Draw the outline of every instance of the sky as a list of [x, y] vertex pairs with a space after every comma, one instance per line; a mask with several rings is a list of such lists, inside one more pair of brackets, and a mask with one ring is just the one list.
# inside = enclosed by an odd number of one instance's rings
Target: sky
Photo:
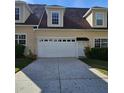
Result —
[[22, 0], [25, 1], [28, 3], [37, 4], [41, 4], [54, 5], [59, 5], [67, 7], [90, 7], [97, 6], [108, 7], [108, 0]]

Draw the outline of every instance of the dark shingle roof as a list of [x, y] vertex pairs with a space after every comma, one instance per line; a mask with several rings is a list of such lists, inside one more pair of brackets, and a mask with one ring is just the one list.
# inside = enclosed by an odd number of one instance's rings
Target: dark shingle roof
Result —
[[45, 5], [37, 4], [28, 4], [31, 9], [33, 13], [31, 13], [31, 14], [27, 19], [25, 22], [26, 23], [17, 23], [15, 24], [26, 25], [38, 25], [41, 18], [45, 10], [45, 6], [44, 8]]
[[104, 8], [106, 7], [97, 6], [95, 6], [93, 7], [91, 8]]
[[29, 6], [35, 15], [40, 19], [40, 18], [43, 14], [44, 10], [45, 12], [45, 6], [47, 5], [35, 4], [29, 4]]
[[[67, 29], [71, 28], [75, 29], [73, 28], [78, 29], [86, 29], [91, 28], [91, 27], [87, 21], [85, 20], [87, 19], [83, 19], [83, 15], [90, 9], [88, 8], [65, 8], [64, 19], [64, 26], [62, 27], [56, 27], [59, 28], [67, 28]], [[54, 27], [47, 27], [47, 16], [46, 12], [45, 12], [42, 20], [39, 26], [39, 28], [56, 28]]]
[[83, 28], [81, 29], [85, 28], [83, 29], [87, 28], [90, 28], [90, 26], [88, 22], [87, 23], [86, 19], [83, 18], [83, 15], [90, 9], [88, 8], [66, 8], [65, 12], [64, 21], [64, 27], [67, 28]]
[[[63, 27], [47, 27], [47, 15], [45, 10], [45, 6], [47, 5], [35, 4], [28, 4], [31, 9], [33, 13], [29, 16], [25, 22], [26, 23], [17, 23], [15, 24], [28, 25], [37, 25], [39, 24], [39, 28], [58, 28], [65, 29], [63, 28], [68, 29], [92, 29], [92, 28], [85, 18], [83, 18], [84, 14], [90, 9], [88, 8], [65, 8], [64, 19]], [[42, 20], [40, 19], [42, 18]], [[39, 21], [41, 20], [41, 22]], [[40, 24], [38, 23], [40, 22]], [[93, 29], [95, 29], [94, 27]], [[102, 29], [101, 27], [100, 29]]]

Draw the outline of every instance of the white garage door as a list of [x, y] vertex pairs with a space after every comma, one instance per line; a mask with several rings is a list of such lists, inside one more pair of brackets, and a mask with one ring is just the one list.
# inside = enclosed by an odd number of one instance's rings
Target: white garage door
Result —
[[76, 40], [75, 38], [48, 38], [50, 39], [46, 38], [41, 38], [39, 39], [38, 40], [38, 57], [76, 57], [76, 53], [77, 49]]

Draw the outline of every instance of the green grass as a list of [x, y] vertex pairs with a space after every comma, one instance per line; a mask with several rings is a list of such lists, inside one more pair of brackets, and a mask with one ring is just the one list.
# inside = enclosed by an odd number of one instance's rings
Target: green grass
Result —
[[97, 69], [104, 74], [108, 75], [108, 61], [99, 60], [93, 59], [83, 58], [81, 59], [80, 57], [80, 61], [81, 60], [90, 66]]
[[18, 72], [19, 71], [26, 66], [32, 62], [34, 60], [27, 58], [16, 58], [15, 61], [15, 72]]

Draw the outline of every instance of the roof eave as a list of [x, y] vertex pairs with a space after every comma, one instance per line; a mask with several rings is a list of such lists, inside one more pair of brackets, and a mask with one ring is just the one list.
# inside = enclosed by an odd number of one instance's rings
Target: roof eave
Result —
[[91, 8], [84, 14], [83, 18], [87, 17], [91, 12], [92, 10], [92, 8]]
[[15, 24], [15, 26], [39, 26], [37, 25], [31, 25], [19, 24]]
[[50, 6], [49, 5], [45, 6], [46, 10], [48, 8], [54, 8], [57, 9], [55, 8], [61, 9], [65, 9], [65, 7], [61, 6]]

